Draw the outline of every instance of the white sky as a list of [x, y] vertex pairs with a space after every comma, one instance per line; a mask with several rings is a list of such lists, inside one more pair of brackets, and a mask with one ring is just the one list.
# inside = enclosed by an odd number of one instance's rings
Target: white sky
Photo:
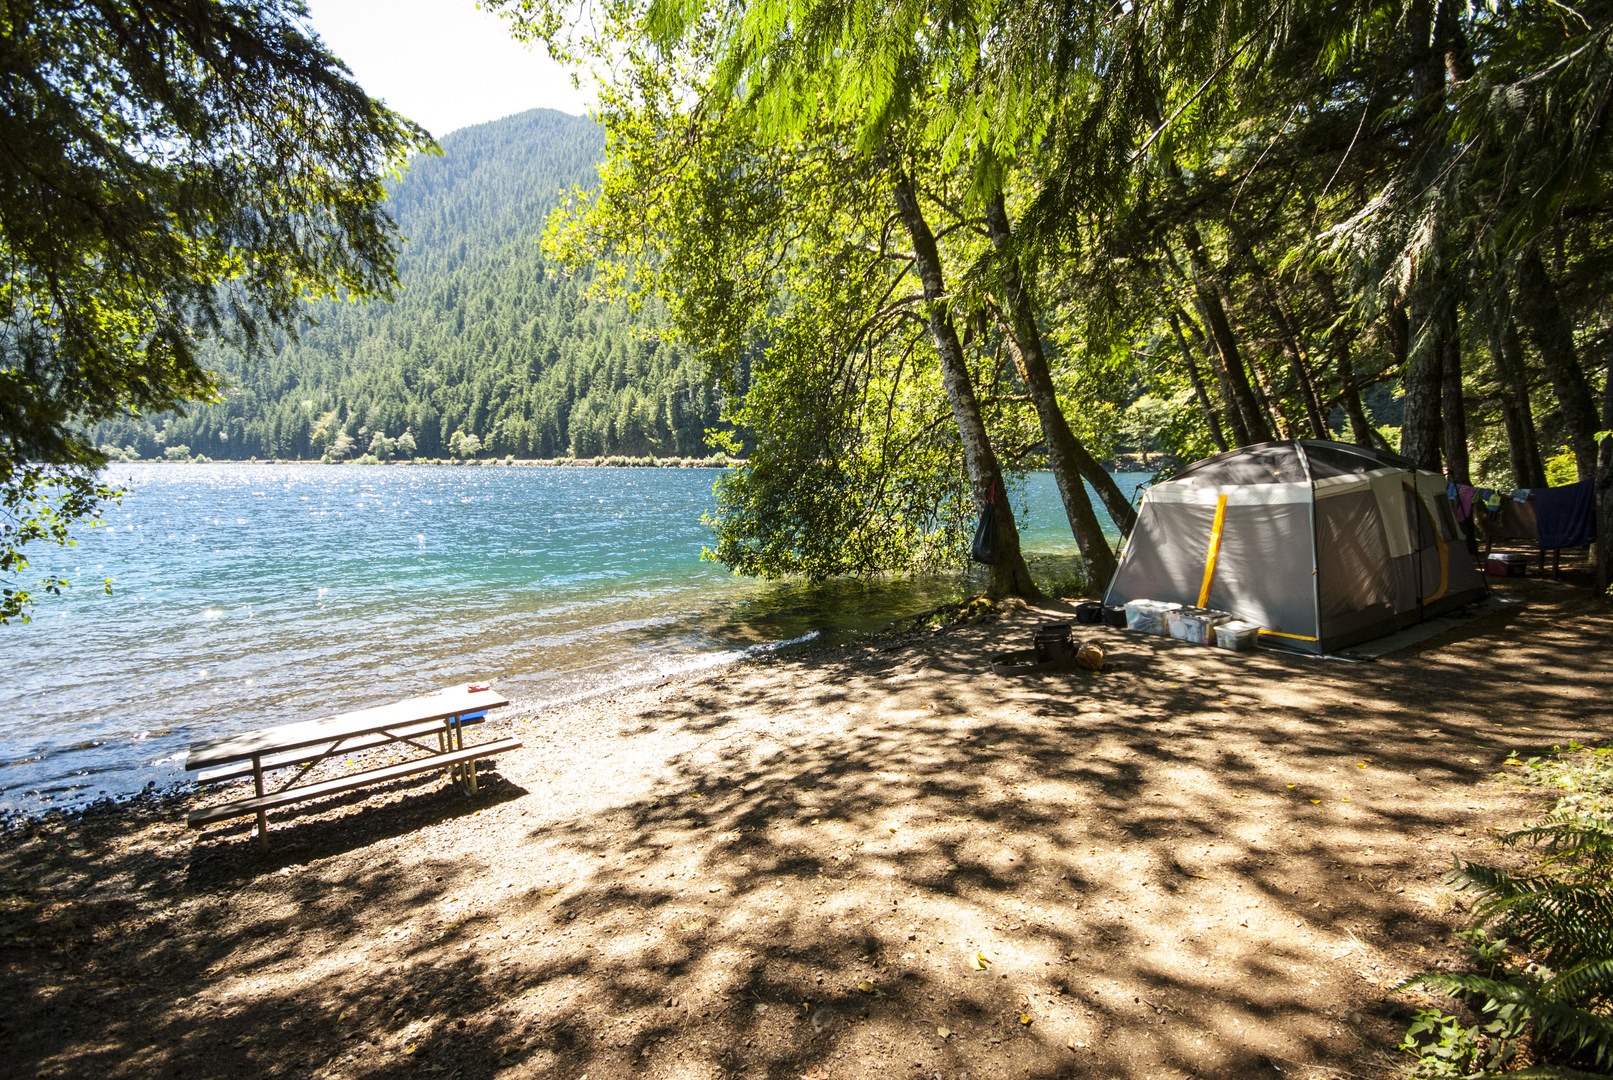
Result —
[[569, 73], [552, 62], [542, 48], [530, 49], [514, 42], [501, 18], [476, 8], [474, 0], [307, 0], [312, 25], [330, 49], [345, 62], [366, 91], [437, 136], [540, 106], [580, 115], [593, 105], [592, 94], [573, 88]]

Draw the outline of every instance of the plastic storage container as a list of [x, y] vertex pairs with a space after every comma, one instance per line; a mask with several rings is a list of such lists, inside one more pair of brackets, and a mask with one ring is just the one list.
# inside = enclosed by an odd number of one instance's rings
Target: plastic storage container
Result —
[[1208, 645], [1215, 643], [1214, 626], [1232, 620], [1233, 616], [1230, 612], [1184, 607], [1166, 613], [1170, 637], [1197, 644]]
[[1258, 638], [1259, 626], [1242, 620], [1231, 620], [1214, 625], [1215, 646], [1235, 651], [1248, 651], [1254, 648]]
[[1488, 556], [1483, 572], [1489, 576], [1506, 577], [1519, 577], [1526, 576], [1528, 571], [1529, 556], [1515, 553], [1496, 553]]
[[1179, 603], [1142, 599], [1128, 601], [1125, 605], [1127, 629], [1140, 633], [1167, 636], [1169, 632], [1168, 613], [1181, 607]]

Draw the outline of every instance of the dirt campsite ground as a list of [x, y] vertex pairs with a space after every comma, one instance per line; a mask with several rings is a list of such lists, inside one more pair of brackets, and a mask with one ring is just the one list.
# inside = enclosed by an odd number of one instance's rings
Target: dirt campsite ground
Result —
[[317, 814], [272, 816], [272, 854], [255, 855], [247, 821], [194, 834], [183, 827], [190, 796], [16, 829], [0, 845], [0, 1074], [63, 1077], [686, 1077], [857, 1078], [1391, 1076], [1410, 998], [1389, 989], [1412, 971], [1457, 963], [1463, 903], [1440, 878], [1455, 858], [1500, 859], [1494, 832], [1541, 812], [1549, 797], [1506, 777], [1508, 752], [1607, 739], [1613, 607], [1582, 589], [1528, 579], [1503, 591], [1526, 602], [1371, 664], [1228, 652], [1082, 627], [1109, 651], [1109, 672], [993, 673], [991, 656], [1028, 645], [1036, 624], [1068, 614], [1067, 605], [1007, 606], [986, 619], [756, 662], [700, 678], [499, 718], [487, 728], [525, 741], [490, 767], [474, 800], [432, 776], [339, 801]]

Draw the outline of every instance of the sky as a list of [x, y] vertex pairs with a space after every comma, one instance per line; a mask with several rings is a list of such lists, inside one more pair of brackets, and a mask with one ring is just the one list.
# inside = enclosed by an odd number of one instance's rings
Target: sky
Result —
[[499, 17], [477, 9], [474, 0], [307, 0], [311, 24], [329, 48], [346, 63], [368, 93], [439, 137], [451, 131], [543, 106], [581, 116], [592, 106], [592, 95], [572, 87], [570, 76], [540, 48], [530, 49], [515, 42]]

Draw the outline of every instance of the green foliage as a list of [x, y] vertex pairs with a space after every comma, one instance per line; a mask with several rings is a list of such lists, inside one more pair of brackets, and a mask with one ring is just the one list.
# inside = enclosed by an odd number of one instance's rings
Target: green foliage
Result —
[[[579, 202], [568, 241], [618, 259], [611, 284], [667, 297], [679, 337], [737, 370], [769, 346], [767, 304], [787, 304], [795, 284], [774, 260], [805, 222], [837, 221], [845, 244], [870, 242], [870, 222], [804, 201], [774, 215], [766, 178], [790, 148], [830, 140], [839, 153], [819, 171], [824, 191], [843, 191], [829, 175], [896, 159], [912, 172], [941, 235], [949, 315], [968, 326], [991, 436], [1004, 460], [1031, 463], [1040, 452], [1012, 368], [991, 353], [1004, 316], [998, 269], [1012, 258], [1039, 305], [1059, 399], [1075, 431], [1102, 454], [1157, 451], [1188, 460], [1233, 442], [1296, 437], [1349, 439], [1437, 464], [1448, 444], [1454, 470], [1489, 480], [1569, 439], [1586, 471], [1584, 407], [1599, 380], [1574, 354], [1611, 334], [1606, 176], [1613, 175], [1613, 29], [1610, 4], [1405, 5], [1085, 4], [896, 5], [856, 0], [766, 0], [734, 6], [694, 0], [614, 0], [585, 29], [559, 0], [490, 0], [522, 34], [607, 76], [614, 142], [600, 200]], [[1013, 218], [1014, 250], [1005, 258], [980, 244], [980, 205], [1000, 191]], [[1536, 250], [1550, 254], [1545, 303], [1523, 304], [1520, 268]], [[1503, 374], [1493, 343], [1519, 338], [1521, 375]], [[713, 140], [712, 131], [742, 116], [748, 146]], [[721, 237], [732, 231], [768, 242], [736, 246]]]
[[1429, 1080], [1454, 1080], [1500, 1071], [1516, 1057], [1521, 1031], [1515, 1030], [1513, 1024], [1498, 1018], [1483, 1025], [1466, 1025], [1457, 1018], [1433, 1009], [1420, 1009], [1399, 1047], [1418, 1058], [1411, 1071], [1412, 1076]]
[[718, 511], [708, 520], [718, 539], [708, 554], [741, 573], [770, 577], [801, 575], [815, 582], [837, 575], [929, 567], [952, 558], [962, 542], [969, 497], [962, 479], [956, 440], [946, 438], [948, 415], [932, 371], [927, 378], [905, 371], [902, 360], [924, 328], [914, 324], [907, 329], [906, 350], [892, 358], [877, 347], [846, 356], [847, 338], [817, 326], [810, 315], [803, 314], [781, 326], [767, 357], [752, 369], [751, 386], [729, 415], [753, 434], [750, 461], [717, 481]]
[[[117, 501], [123, 493], [97, 482], [90, 468], [30, 465], [15, 467], [8, 481], [0, 487], [0, 626], [15, 620], [28, 622], [38, 589], [47, 594], [59, 594], [70, 582], [58, 575], [49, 575], [34, 582], [19, 579], [31, 566], [24, 549], [28, 544], [43, 542], [67, 547], [75, 543], [69, 532], [75, 524], [90, 521], [104, 503]], [[110, 578], [103, 585], [110, 592]]]
[[381, 208], [384, 178], [412, 150], [430, 145], [426, 133], [369, 98], [301, 23], [300, 5], [229, 0], [203, 5], [138, 5], [109, 0], [30, 0], [7, 5], [0, 85], [0, 144], [9, 148], [0, 175], [0, 249], [9, 271], [0, 285], [0, 308], [7, 326], [0, 366], [0, 455], [6, 461], [69, 461], [88, 452], [73, 426], [129, 412], [153, 412], [213, 393], [215, 382], [201, 361], [204, 340], [228, 332], [240, 345], [256, 345], [267, 330], [292, 326], [305, 296], [383, 293], [392, 279], [395, 230]]
[[[117, 0], [15, 0], [0, 13], [0, 258], [0, 503], [11, 516], [0, 555], [9, 573], [27, 566], [19, 546], [45, 538], [60, 542], [76, 517], [91, 515], [102, 497], [88, 473], [104, 460], [83, 430], [99, 421], [172, 409], [218, 391], [208, 351], [219, 341], [250, 352], [294, 326], [306, 298], [384, 294], [393, 279], [396, 230], [382, 208], [383, 182], [411, 152], [431, 146], [427, 133], [368, 97], [304, 24], [305, 11], [297, 0], [220, 0], [199, 4], [138, 4]], [[14, 584], [7, 591], [6, 612], [26, 610], [30, 591]]]
[[1539, 1066], [1530, 1075], [1609, 1074], [1613, 1069], [1613, 834], [1606, 798], [1613, 790], [1613, 773], [1606, 752], [1575, 747], [1552, 762], [1524, 762], [1534, 782], [1555, 784], [1570, 789], [1547, 820], [1503, 837], [1505, 845], [1531, 844], [1546, 851], [1533, 868], [1518, 872], [1464, 862], [1452, 874], [1459, 888], [1475, 892], [1474, 972], [1425, 972], [1404, 984], [1428, 986], [1474, 1004], [1482, 1024], [1468, 1028], [1442, 1014], [1423, 1012], [1403, 1046], [1419, 1056], [1419, 1075], [1498, 1075], [1525, 1045]]
[[1565, 449], [1544, 460], [1547, 486], [1562, 486], [1574, 484], [1579, 478], [1575, 455], [1571, 450]]

